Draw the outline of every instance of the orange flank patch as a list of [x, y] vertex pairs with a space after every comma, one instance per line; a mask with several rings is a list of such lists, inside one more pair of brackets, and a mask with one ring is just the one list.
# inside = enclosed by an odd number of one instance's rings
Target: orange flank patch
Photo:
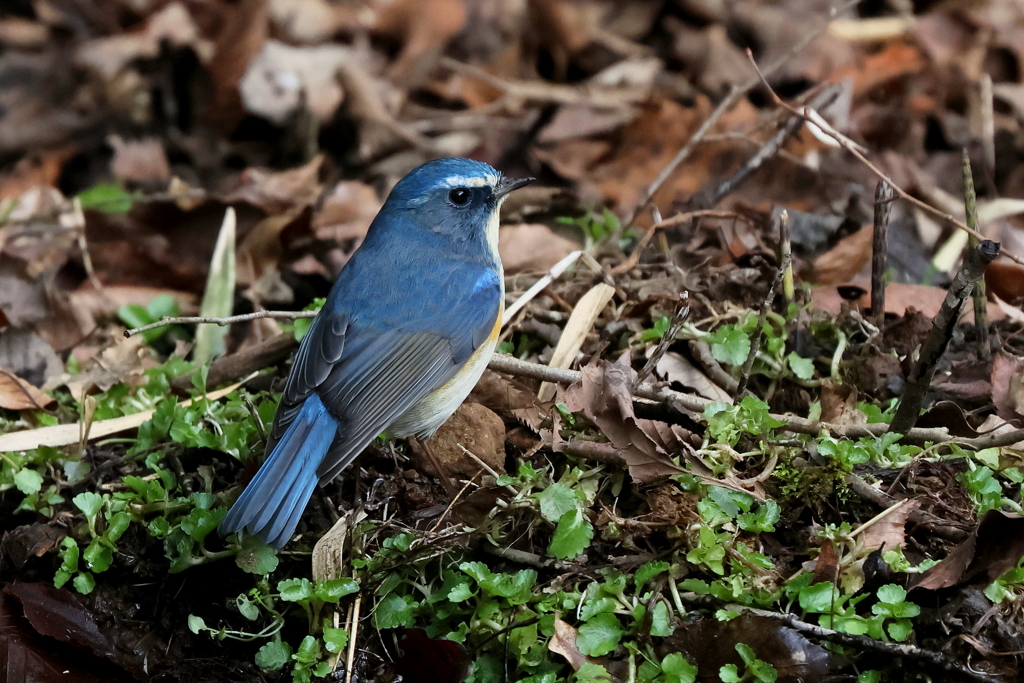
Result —
[[488, 338], [488, 341], [493, 341], [497, 340], [501, 332], [502, 324], [503, 310], [504, 306], [502, 305], [500, 309], [492, 330]]

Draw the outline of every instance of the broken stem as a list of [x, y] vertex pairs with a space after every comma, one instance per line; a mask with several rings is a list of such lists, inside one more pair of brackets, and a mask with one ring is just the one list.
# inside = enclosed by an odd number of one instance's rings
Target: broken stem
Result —
[[874, 325], [881, 331], [883, 327], [885, 312], [886, 285], [885, 278], [887, 266], [887, 229], [890, 218], [894, 192], [893, 187], [882, 179], [877, 183], [874, 199], [874, 215], [871, 280], [871, 313]]
[[738, 385], [735, 394], [736, 398], [741, 398], [745, 392], [750, 376], [753, 363], [759, 352], [761, 343], [761, 331], [764, 326], [767, 314], [774, 300], [775, 293], [791, 263], [791, 254], [786, 254], [780, 263], [773, 281], [760, 308], [757, 324], [751, 336], [751, 342], [747, 357], [741, 371]]
[[[984, 277], [975, 284], [972, 294], [978, 358], [983, 361], [987, 361], [991, 359], [987, 312], [987, 292]], [[970, 159], [968, 151], [964, 147], [963, 152], [963, 180], [966, 223], [974, 230], [978, 230], [977, 200]], [[968, 245], [970, 249], [975, 249], [980, 241], [971, 234]]]
[[634, 390], [646, 381], [669, 348], [682, 328], [690, 313], [689, 298], [689, 293], [684, 290], [677, 304], [671, 321], [668, 328], [659, 341], [652, 354], [634, 380], [633, 385]]
[[920, 351], [919, 358], [909, 376], [898, 408], [888, 431], [896, 433], [905, 434], [913, 427], [919, 416], [921, 406], [937, 366], [951, 339], [964, 305], [976, 283], [983, 278], [986, 267], [1000, 254], [999, 244], [985, 239], [977, 247], [970, 250], [963, 265], [957, 273], [938, 313], [933, 320], [933, 326]]
[[792, 259], [792, 245], [789, 226], [789, 220], [788, 211], [784, 209], [780, 212], [779, 219], [779, 254], [780, 262], [788, 260], [790, 265], [784, 270], [783, 285], [783, 293], [787, 304], [792, 303], [795, 298], [795, 286]]

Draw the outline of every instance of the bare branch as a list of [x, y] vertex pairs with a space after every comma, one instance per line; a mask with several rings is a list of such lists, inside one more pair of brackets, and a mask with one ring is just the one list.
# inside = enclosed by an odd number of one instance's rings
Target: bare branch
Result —
[[128, 337], [153, 329], [175, 324], [216, 324], [222, 326], [264, 318], [287, 319], [292, 320], [302, 318], [311, 318], [317, 316], [317, 311], [274, 311], [262, 310], [246, 314], [224, 317], [163, 317], [159, 321], [137, 328], [127, 329], [124, 334]]

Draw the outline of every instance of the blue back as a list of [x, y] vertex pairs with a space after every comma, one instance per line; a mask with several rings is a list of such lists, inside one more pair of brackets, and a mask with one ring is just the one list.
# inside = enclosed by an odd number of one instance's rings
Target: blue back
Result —
[[268, 439], [266, 463], [221, 524], [224, 533], [248, 528], [275, 545], [283, 545], [291, 535], [317, 480], [328, 481], [353, 460], [377, 434], [454, 376], [493, 331], [500, 312], [502, 290], [500, 261], [487, 231], [496, 225], [499, 200], [493, 192], [502, 175], [485, 163], [464, 159], [444, 159], [423, 164], [398, 182], [371, 225], [363, 243], [344, 268], [299, 348]]

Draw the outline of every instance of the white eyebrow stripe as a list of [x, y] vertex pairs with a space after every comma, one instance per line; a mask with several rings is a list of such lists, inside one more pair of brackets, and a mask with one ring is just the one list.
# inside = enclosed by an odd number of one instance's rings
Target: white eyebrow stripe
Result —
[[493, 188], [499, 180], [498, 176], [492, 174], [488, 174], [484, 176], [450, 176], [444, 179], [443, 183], [445, 187], [451, 188], [460, 187], [483, 187], [488, 186]]

